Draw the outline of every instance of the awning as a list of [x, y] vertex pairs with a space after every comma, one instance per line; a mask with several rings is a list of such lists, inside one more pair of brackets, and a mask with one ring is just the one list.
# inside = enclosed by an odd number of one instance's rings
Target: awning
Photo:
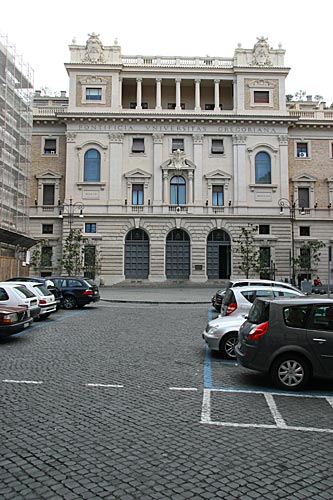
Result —
[[0, 243], [4, 243], [15, 246], [20, 246], [28, 249], [36, 244], [37, 244], [37, 240], [34, 239], [28, 236], [21, 233], [16, 233], [18, 232], [7, 230], [9, 229], [0, 228]]

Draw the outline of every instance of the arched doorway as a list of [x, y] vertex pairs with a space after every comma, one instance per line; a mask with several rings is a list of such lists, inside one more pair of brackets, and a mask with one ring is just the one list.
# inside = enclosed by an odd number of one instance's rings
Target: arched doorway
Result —
[[231, 242], [230, 237], [226, 231], [220, 229], [216, 229], [209, 234], [207, 240], [207, 275], [208, 279], [229, 279], [231, 272]]
[[190, 273], [190, 238], [188, 234], [181, 229], [174, 229], [167, 235], [166, 244], [166, 275], [167, 279], [188, 280]]
[[125, 242], [125, 279], [148, 279], [149, 269], [149, 236], [143, 229], [133, 229], [126, 235]]

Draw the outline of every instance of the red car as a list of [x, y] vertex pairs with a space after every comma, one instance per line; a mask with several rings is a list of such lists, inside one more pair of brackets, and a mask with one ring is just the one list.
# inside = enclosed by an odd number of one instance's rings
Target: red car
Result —
[[0, 305], [0, 338], [4, 338], [17, 333], [21, 331], [30, 326], [33, 320], [30, 316], [30, 310], [26, 307], [16, 307], [12, 306]]

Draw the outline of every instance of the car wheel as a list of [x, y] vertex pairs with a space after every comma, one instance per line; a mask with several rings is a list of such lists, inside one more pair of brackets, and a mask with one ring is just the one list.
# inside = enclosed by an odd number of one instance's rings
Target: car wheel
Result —
[[311, 375], [311, 368], [308, 361], [301, 356], [292, 353], [281, 356], [273, 362], [270, 372], [273, 382], [278, 388], [286, 390], [302, 390], [307, 384]]
[[76, 300], [73, 296], [65, 296], [64, 299], [63, 304], [63, 308], [66, 309], [74, 309], [76, 306], [77, 305]]
[[222, 354], [225, 358], [234, 360], [236, 359], [235, 348], [238, 342], [238, 333], [236, 332], [231, 332], [223, 337], [220, 343], [219, 349], [221, 356]]

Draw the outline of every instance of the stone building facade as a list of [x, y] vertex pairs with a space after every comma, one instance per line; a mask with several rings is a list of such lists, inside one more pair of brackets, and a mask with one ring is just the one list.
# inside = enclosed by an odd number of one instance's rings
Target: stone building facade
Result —
[[[291, 110], [285, 99], [285, 82], [289, 69], [284, 66], [284, 49], [272, 49], [262, 36], [251, 49], [236, 48], [233, 57], [182, 57], [124, 56], [116, 40], [112, 46], [105, 46], [94, 32], [83, 46], [74, 42], [70, 47], [70, 62], [65, 65], [69, 76], [69, 98], [62, 94], [59, 98], [35, 97], [34, 120], [31, 224], [35, 237], [45, 239], [50, 258], [43, 274], [58, 273], [63, 241], [71, 227], [82, 229], [85, 247], [99, 260], [98, 275], [107, 286], [127, 279], [157, 282], [169, 280], [200, 282], [241, 277], [239, 267], [242, 257], [236, 250], [235, 243], [243, 227], [252, 224], [257, 227], [256, 244], [266, 259], [265, 277], [290, 278], [291, 220], [280, 215], [279, 201], [283, 199], [292, 201], [306, 196], [305, 188], [309, 189], [308, 207], [300, 222], [297, 209], [294, 224], [296, 253], [304, 241], [297, 233], [299, 225], [314, 226], [309, 237], [328, 239], [330, 207], [333, 181], [329, 174], [332, 158], [332, 115], [323, 110], [320, 123], [312, 116], [305, 120], [300, 109]], [[305, 146], [297, 143], [307, 143], [311, 154], [306, 160], [297, 156]]]

